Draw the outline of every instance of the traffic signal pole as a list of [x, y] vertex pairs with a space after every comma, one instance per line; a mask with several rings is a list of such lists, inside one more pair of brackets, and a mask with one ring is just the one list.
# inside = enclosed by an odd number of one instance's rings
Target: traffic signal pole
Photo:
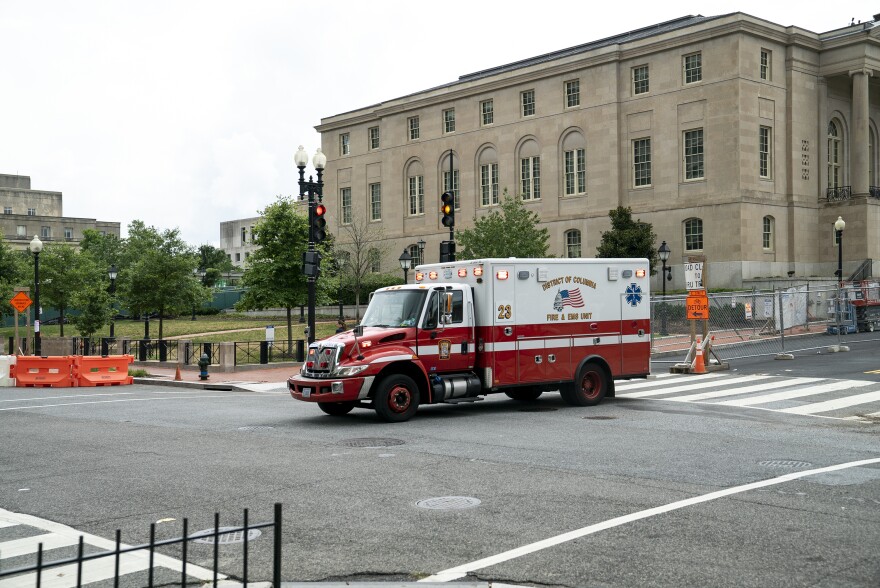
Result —
[[442, 224], [449, 228], [449, 240], [440, 242], [440, 262], [446, 262], [455, 261], [454, 225], [455, 223], [455, 199], [453, 151], [450, 148], [450, 172], [448, 189], [444, 191], [441, 197]]
[[308, 247], [303, 260], [303, 270], [307, 277], [308, 332], [307, 343], [312, 343], [315, 339], [316, 280], [319, 273], [320, 255], [316, 248], [317, 244], [326, 237], [324, 229], [327, 221], [323, 218], [326, 208], [321, 204], [323, 185], [323, 170], [324, 162], [316, 163], [317, 182], [312, 181], [312, 176], [306, 182], [304, 173], [305, 163], [298, 160], [300, 200], [308, 199]]

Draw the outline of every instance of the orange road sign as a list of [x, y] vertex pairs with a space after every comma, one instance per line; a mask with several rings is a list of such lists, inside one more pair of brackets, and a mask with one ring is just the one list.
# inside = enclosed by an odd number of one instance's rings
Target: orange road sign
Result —
[[708, 298], [704, 289], [701, 291], [692, 291], [688, 296], [686, 300], [687, 314], [687, 319], [696, 320], [707, 320], [709, 317], [709, 311]]
[[18, 292], [10, 301], [13, 307], [20, 312], [24, 312], [32, 303], [32, 301], [26, 293], [22, 292]]

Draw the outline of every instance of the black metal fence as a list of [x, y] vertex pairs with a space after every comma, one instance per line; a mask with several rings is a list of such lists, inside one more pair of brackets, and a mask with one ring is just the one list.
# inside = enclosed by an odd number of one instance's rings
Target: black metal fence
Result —
[[111, 338], [107, 337], [97, 338], [71, 337], [71, 355], [98, 356], [117, 355], [121, 346], [116, 338]]
[[181, 567], [180, 586], [187, 586], [187, 566], [188, 546], [191, 541], [213, 539], [213, 586], [217, 588], [219, 577], [218, 565], [221, 537], [243, 532], [242, 551], [243, 556], [241, 577], [244, 587], [249, 581], [248, 558], [248, 535], [250, 530], [273, 528], [272, 579], [273, 586], [281, 588], [281, 561], [282, 507], [281, 503], [274, 503], [274, 521], [252, 524], [248, 520], [248, 509], [243, 510], [243, 525], [239, 527], [220, 527], [220, 517], [218, 512], [214, 516], [214, 526], [212, 531], [189, 534], [188, 519], [184, 518], [182, 522], [182, 536], [177, 538], [156, 540], [156, 523], [150, 523], [150, 543], [132, 546], [123, 545], [121, 541], [121, 530], [116, 530], [116, 549], [86, 554], [84, 537], [80, 535], [76, 556], [47, 562], [43, 560], [43, 543], [39, 543], [35, 564], [4, 570], [0, 558], [0, 579], [27, 574], [35, 572], [35, 587], [40, 588], [44, 570], [71, 564], [76, 564], [76, 587], [82, 586], [83, 570], [86, 561], [114, 557], [113, 586], [118, 588], [121, 575], [120, 571], [121, 555], [129, 553], [147, 551], [149, 560], [147, 586], [151, 588], [155, 585], [154, 578], [155, 559], [157, 548], [177, 544], [181, 546]]
[[185, 342], [183, 352], [183, 363], [187, 365], [194, 365], [198, 363], [202, 354], [207, 355], [210, 364], [220, 364], [220, 343], [202, 342]]
[[123, 354], [129, 354], [135, 357], [136, 361], [168, 361], [177, 362], [179, 359], [179, 342], [175, 340], [157, 339], [141, 339], [139, 340], [128, 340], [123, 342]]
[[235, 365], [254, 364], [266, 364], [278, 362], [288, 362], [293, 361], [300, 362], [304, 361], [305, 347], [305, 340], [295, 340], [293, 349], [286, 349], [272, 341], [257, 341], [235, 342], [234, 347], [235, 351], [234, 356]]

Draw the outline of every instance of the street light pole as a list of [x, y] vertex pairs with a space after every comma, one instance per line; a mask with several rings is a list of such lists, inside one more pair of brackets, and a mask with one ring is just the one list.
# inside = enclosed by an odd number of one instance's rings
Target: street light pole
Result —
[[[326, 163], [326, 157], [318, 147], [313, 159], [313, 164], [317, 172], [317, 182], [312, 181], [311, 175], [308, 181], [305, 180], [305, 167], [308, 162], [308, 156], [303, 146], [300, 146], [294, 157], [295, 163], [299, 171], [299, 195], [301, 201], [307, 199], [308, 205], [308, 217], [309, 227], [307, 257], [314, 262], [316, 274], [320, 260], [317, 254], [315, 228], [315, 210], [322, 198], [323, 182], [323, 173]], [[308, 295], [308, 330], [307, 343], [313, 343], [315, 338], [316, 275], [311, 275], [307, 275]]]
[[110, 327], [110, 331], [109, 335], [112, 340], [114, 338], [115, 316], [115, 311], [114, 304], [116, 289], [116, 279], [118, 275], [118, 271], [116, 266], [113, 263], [108, 270], [108, 275], [110, 279], [111, 312]]
[[411, 267], [412, 263], [412, 257], [409, 253], [406, 247], [403, 252], [399, 258], [400, 265], [403, 270], [404, 274], [404, 284], [408, 284], [408, 272]]
[[837, 308], [837, 328], [838, 340], [840, 343], [841, 329], [841, 317], [844, 307], [844, 303], [842, 299], [843, 276], [842, 271], [842, 262], [843, 234], [846, 224], [840, 215], [834, 224], [836, 233], [838, 249], [838, 267], [837, 271], [838, 281]]
[[[659, 257], [662, 264], [662, 273], [661, 277], [662, 289], [662, 296], [663, 302], [661, 324], [661, 335], [668, 335], [667, 326], [666, 299], [667, 263], [671, 251], [665, 240], [664, 240], [658, 250]], [[668, 279], [671, 279], [671, 268], [668, 267], [669, 275]]]
[[31, 250], [34, 255], [34, 279], [35, 283], [34, 294], [35, 318], [34, 323], [34, 356], [41, 356], [40, 312], [39, 287], [40, 283], [39, 274], [39, 255], [43, 248], [43, 244], [36, 234], [30, 244]]
[[419, 254], [418, 264], [424, 264], [425, 262], [424, 255], [424, 251], [426, 244], [424, 240], [420, 238], [417, 243]]

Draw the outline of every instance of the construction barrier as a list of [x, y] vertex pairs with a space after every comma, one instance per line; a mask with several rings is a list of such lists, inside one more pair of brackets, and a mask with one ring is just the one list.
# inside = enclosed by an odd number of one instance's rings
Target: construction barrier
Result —
[[73, 357], [69, 356], [54, 356], [44, 357], [19, 355], [11, 368], [11, 376], [15, 378], [17, 387], [73, 387], [77, 385], [76, 380], [72, 377]]
[[134, 360], [133, 355], [120, 355], [116, 356], [74, 356], [73, 361], [73, 373], [74, 385], [85, 387], [117, 385], [127, 385], [132, 384], [134, 378], [128, 375], [128, 367]]
[[16, 363], [16, 356], [12, 355], [2, 355], [0, 358], [0, 387], [13, 387], [16, 385], [15, 380], [11, 373], [13, 368]]

